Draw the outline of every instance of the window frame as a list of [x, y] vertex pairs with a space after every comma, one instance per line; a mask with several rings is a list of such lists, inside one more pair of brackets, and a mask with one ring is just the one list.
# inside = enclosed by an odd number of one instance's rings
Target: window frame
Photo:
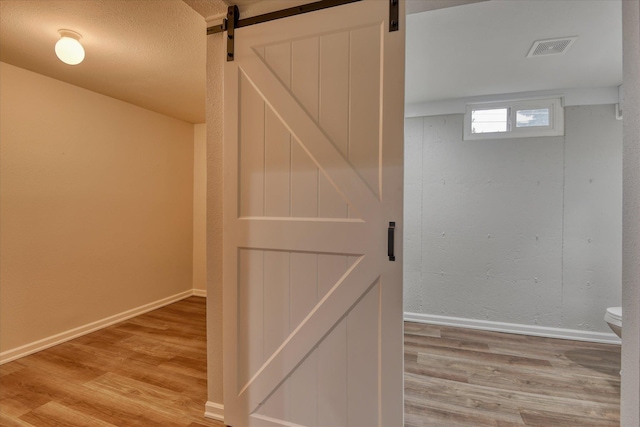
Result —
[[[463, 140], [503, 139], [508, 138], [557, 136], [564, 136], [564, 111], [562, 98], [559, 97], [555, 98], [530, 99], [467, 104], [464, 117], [464, 125]], [[473, 111], [482, 110], [492, 110], [494, 109], [507, 109], [507, 130], [503, 132], [472, 133], [472, 123], [471, 119]], [[516, 123], [517, 111], [524, 110], [531, 110], [535, 109], [549, 109], [549, 126], [534, 126], [516, 127]]]

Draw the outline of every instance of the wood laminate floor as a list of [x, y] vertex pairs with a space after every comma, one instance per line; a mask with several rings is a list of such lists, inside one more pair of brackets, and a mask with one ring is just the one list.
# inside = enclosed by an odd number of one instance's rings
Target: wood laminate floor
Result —
[[209, 426], [222, 427], [221, 423], [203, 417], [207, 395], [206, 380], [206, 322], [204, 298], [191, 297], [184, 300], [9, 363], [0, 366], [0, 426], [47, 426], [119, 427], [194, 427]]
[[406, 322], [405, 327], [405, 426], [482, 427], [532, 426], [541, 427], [618, 427], [620, 395], [620, 346], [572, 341], [420, 324]]
[[[203, 417], [206, 394], [206, 351], [205, 298], [192, 297], [43, 351], [0, 366], [0, 426], [190, 427], [220, 427], [224, 425]], [[506, 426], [575, 427], [619, 426], [620, 346], [587, 343], [406, 323], [405, 328], [405, 426], [463, 427]]]

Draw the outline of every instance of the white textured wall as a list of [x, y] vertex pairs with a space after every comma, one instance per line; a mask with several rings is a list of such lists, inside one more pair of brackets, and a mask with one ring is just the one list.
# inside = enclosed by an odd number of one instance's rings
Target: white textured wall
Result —
[[565, 169], [564, 200], [562, 328], [611, 332], [602, 318], [607, 307], [621, 305], [622, 227], [622, 122], [614, 119], [614, 105], [601, 105], [585, 107], [569, 107], [565, 109]]
[[462, 141], [463, 115], [449, 115], [406, 119], [405, 137], [405, 312], [417, 313], [536, 326], [610, 332], [602, 317], [607, 306], [620, 305], [621, 281], [621, 122], [615, 120], [613, 105], [565, 108], [566, 137], [557, 137]]

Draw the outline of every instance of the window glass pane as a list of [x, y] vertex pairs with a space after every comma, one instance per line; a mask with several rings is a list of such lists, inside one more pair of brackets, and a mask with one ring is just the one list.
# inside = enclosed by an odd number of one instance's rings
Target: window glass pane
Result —
[[516, 127], [530, 127], [545, 126], [549, 126], [549, 115], [550, 113], [549, 108], [545, 108], [541, 109], [517, 110], [516, 115]]
[[472, 110], [471, 123], [472, 133], [507, 132], [508, 114], [508, 108], [501, 108], [498, 109]]

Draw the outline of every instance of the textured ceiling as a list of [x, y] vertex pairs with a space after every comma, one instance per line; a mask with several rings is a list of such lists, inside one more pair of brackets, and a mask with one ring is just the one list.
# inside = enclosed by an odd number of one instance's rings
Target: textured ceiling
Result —
[[[622, 55], [621, 4], [620, 0], [518, 0], [514, 1], [490, 1], [414, 14], [407, 16], [406, 103], [412, 104], [466, 97], [546, 90], [610, 87], [622, 84]], [[577, 36], [577, 40], [565, 54], [533, 58], [525, 57], [535, 40]]]
[[[226, 13], [229, 2], [217, 0], [0, 0], [0, 61], [4, 62], [192, 123], [205, 122], [206, 70], [206, 18], [218, 18]], [[54, 46], [59, 37], [58, 29], [69, 29], [80, 33], [86, 53], [85, 62], [75, 66], [65, 65], [55, 57]], [[314, 0], [235, 0], [243, 17], [308, 2]]]
[[228, 5], [222, 0], [183, 0], [183, 1], [202, 16], [205, 18], [214, 18], [226, 14]]
[[[85, 0], [81, 1], [43, 0], [0, 0], [0, 61], [23, 68], [192, 123], [200, 123], [205, 121], [205, 102], [206, 24], [204, 18], [181, 0]], [[59, 37], [57, 29], [70, 29], [81, 34], [86, 53], [85, 61], [77, 66], [65, 65], [55, 57], [54, 45]], [[212, 10], [227, 9], [221, 0], [197, 1], [211, 5]]]

